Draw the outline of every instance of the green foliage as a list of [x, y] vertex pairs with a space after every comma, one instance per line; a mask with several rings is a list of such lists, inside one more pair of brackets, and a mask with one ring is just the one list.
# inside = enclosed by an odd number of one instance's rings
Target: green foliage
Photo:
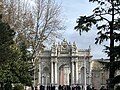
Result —
[[20, 83], [16, 83], [18, 84], [14, 84], [14, 89], [12, 90], [24, 90], [24, 85]]
[[4, 85], [5, 90], [12, 90], [12, 86], [10, 82], [5, 83], [5, 87]]
[[84, 31], [88, 32], [90, 29], [92, 25], [92, 24], [96, 24], [96, 20], [95, 20], [93, 15], [89, 16], [88, 17], [86, 16], [80, 16], [80, 17], [77, 21], [78, 25], [74, 28], [77, 29], [78, 32], [78, 29], [81, 36], [81, 32]]
[[[94, 24], [95, 25], [98, 31], [97, 35], [98, 35], [95, 39], [95, 44], [101, 44], [102, 42], [110, 40], [110, 42], [112, 46], [112, 48], [109, 44], [108, 47], [106, 44], [105, 47], [106, 47], [105, 52], [109, 55], [107, 56], [112, 56], [118, 58], [120, 58], [120, 45], [118, 44], [117, 43], [115, 47], [114, 45], [114, 41], [119, 43], [120, 39], [120, 32], [119, 34], [120, 28], [120, 15], [119, 17], [120, 9], [120, 2], [117, 0], [89, 0], [89, 1], [94, 3], [97, 2], [98, 4], [98, 6], [93, 10], [93, 14], [89, 16], [80, 16], [80, 18], [78, 18], [77, 22], [77, 26], [75, 26], [75, 30], [76, 28], [77, 32], [78, 30], [81, 36], [81, 32], [85, 31], [88, 32], [91, 28]], [[111, 52], [112, 50], [112, 54]]]
[[[20, 47], [19, 45], [19, 47], [15, 44], [13, 39], [15, 34], [14, 30], [10, 29], [10, 26], [7, 24], [0, 21], [0, 81], [1, 85], [5, 84], [4, 88], [5, 87], [10, 89], [11, 84], [17, 83], [21, 83], [25, 85], [29, 85], [29, 87], [32, 83], [31, 71], [30, 70], [31, 65], [28, 61], [29, 54], [27, 54], [27, 50], [24, 43], [20, 45], [22, 46]], [[6, 90], [8, 90], [7, 88]]]
[[29, 70], [29, 66], [30, 67], [28, 63], [29, 62], [26, 62], [21, 60], [17, 60], [15, 61], [10, 61], [5, 64], [7, 65], [2, 65], [0, 68], [0, 72], [1, 70], [0, 75], [0, 81], [3, 82], [9, 82], [16, 83], [20, 82], [25, 85], [29, 85], [29, 86], [33, 83], [31, 82], [32, 80]]
[[13, 42], [14, 44], [13, 38], [15, 34], [13, 30], [9, 28], [11, 27], [6, 23], [4, 23], [0, 21], [0, 65], [3, 61], [4, 63], [7, 59], [8, 61], [10, 57], [11, 59], [13, 54], [12, 53], [12, 48]]
[[1, 33], [0, 34], [0, 45], [5, 45], [3, 44], [11, 45], [13, 42], [13, 38], [15, 34], [14, 30], [10, 29], [10, 26], [6, 23], [0, 22], [0, 32], [3, 32]]
[[[75, 28], [78, 32], [79, 30], [80, 35], [82, 34], [80, 33], [84, 31], [87, 32], [91, 29], [93, 25], [96, 26], [97, 30], [98, 30], [97, 35], [97, 37], [95, 39], [95, 44], [100, 44], [104, 42], [104, 41], [108, 41], [108, 39], [110, 43], [109, 45], [105, 45], [105, 53], [107, 53], [110, 58], [110, 62], [108, 63], [107, 64], [108, 67], [110, 71], [109, 79], [110, 77], [111, 81], [110, 79], [110, 83], [112, 83], [111, 79], [112, 80], [113, 79], [115, 74], [115, 70], [119, 69], [120, 65], [118, 65], [120, 56], [120, 43], [119, 45], [120, 39], [120, 14], [119, 16], [120, 12], [120, 0], [89, 0], [89, 2], [96, 3], [98, 4], [96, 8], [93, 10], [93, 14], [88, 16], [80, 16], [78, 20], [77, 21], [77, 26], [75, 26]], [[111, 85], [112, 90], [113, 90], [113, 88], [112, 84]]]
[[120, 90], [120, 86], [118, 84], [115, 89], [116, 90]]
[[[84, 31], [88, 32], [91, 29], [92, 25], [95, 25], [98, 31], [97, 35], [99, 36], [95, 38], [96, 42], [94, 43], [98, 44], [97, 43], [101, 44], [105, 39], [107, 41], [110, 37], [110, 31], [109, 31], [111, 27], [111, 22], [114, 22], [115, 23], [113, 28], [115, 32], [114, 31], [115, 36], [113, 37], [116, 41], [120, 41], [119, 35], [120, 37], [119, 33], [116, 33], [116, 31], [120, 30], [120, 19], [118, 16], [114, 21], [110, 21], [112, 20], [110, 19], [112, 15], [112, 6], [111, 2], [104, 0], [88, 0], [91, 2], [99, 2], [97, 3], [101, 6], [96, 7], [93, 11], [93, 14], [89, 16], [80, 16], [80, 17], [77, 21], [78, 24], [77, 25], [75, 28], [78, 32], [79, 30], [79, 32], [81, 36], [81, 32]], [[116, 3], [114, 5], [115, 9], [114, 9], [116, 13], [115, 12], [114, 16], [119, 15], [120, 11], [119, 6], [120, 6], [120, 2], [118, 5], [116, 0], [112, 0]], [[110, 8], [107, 8], [108, 7]]]
[[115, 84], [119, 84], [120, 82], [120, 75], [115, 76], [112, 80], [112, 83]]

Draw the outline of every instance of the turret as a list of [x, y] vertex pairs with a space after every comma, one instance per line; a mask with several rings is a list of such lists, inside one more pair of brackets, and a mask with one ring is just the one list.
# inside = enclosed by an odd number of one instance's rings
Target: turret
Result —
[[73, 42], [72, 49], [72, 56], [76, 56], [78, 52], [77, 47], [75, 42]]
[[54, 42], [51, 48], [51, 56], [57, 56], [57, 45], [54, 43], [56, 42]]

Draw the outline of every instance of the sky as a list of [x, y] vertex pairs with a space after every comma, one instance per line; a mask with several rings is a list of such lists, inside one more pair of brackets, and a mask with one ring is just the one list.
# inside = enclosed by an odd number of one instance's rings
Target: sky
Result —
[[74, 31], [74, 27], [77, 25], [76, 22], [77, 18], [79, 18], [79, 16], [84, 15], [88, 15], [92, 14], [92, 10], [96, 7], [96, 4], [91, 3], [87, 0], [56, 0], [58, 4], [59, 3], [60, 3], [62, 8], [62, 15], [63, 15], [65, 19], [65, 23], [66, 29], [63, 35], [64, 38], [69, 42], [76, 42], [76, 46], [77, 44], [78, 48], [83, 49], [88, 49], [90, 45], [91, 49], [91, 55], [93, 55], [93, 59], [98, 59], [105, 58], [103, 59], [107, 58], [106, 54], [103, 51], [104, 47], [103, 45], [108, 43], [104, 43], [101, 45], [96, 45], [94, 44], [97, 31], [95, 27], [93, 27], [91, 31], [87, 33], [85, 32], [83, 32], [81, 36], [78, 34], [80, 33], [75, 30]]

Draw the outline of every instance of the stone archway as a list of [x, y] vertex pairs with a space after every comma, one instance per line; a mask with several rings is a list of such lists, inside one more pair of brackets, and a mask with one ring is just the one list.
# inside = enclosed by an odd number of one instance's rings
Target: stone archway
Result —
[[70, 66], [66, 64], [62, 65], [59, 67], [59, 85], [70, 85], [71, 83], [71, 73]]
[[[47, 71], [47, 69], [48, 67], [49, 71], [50, 84], [53, 85], [57, 86], [58, 85], [72, 85], [70, 86], [79, 85], [84, 85], [80, 83], [82, 82], [80, 81], [85, 81], [83, 80], [84, 78], [84, 71], [83, 73], [84, 69], [82, 71], [81, 69], [84, 65], [84, 56], [85, 54], [87, 59], [86, 62], [86, 66], [87, 72], [86, 74], [89, 74], [90, 72], [90, 65], [89, 61], [92, 56], [90, 54], [90, 48], [88, 49], [81, 49], [77, 48], [76, 44], [75, 43], [71, 44], [66, 42], [67, 41], [63, 41], [63, 42], [56, 44], [54, 43], [51, 48], [52, 49], [46, 50], [42, 53], [41, 54], [39, 58], [40, 58], [39, 63], [40, 61], [39, 70], [39, 78], [40, 84], [43, 83], [41, 79], [43, 72]], [[63, 75], [67, 72], [70, 72], [65, 75]], [[88, 78], [87, 75], [85, 75], [86, 79]], [[44, 64], [40, 63], [43, 62], [44, 62]], [[45, 67], [47, 67], [46, 70]], [[88, 83], [87, 81], [86, 83]]]

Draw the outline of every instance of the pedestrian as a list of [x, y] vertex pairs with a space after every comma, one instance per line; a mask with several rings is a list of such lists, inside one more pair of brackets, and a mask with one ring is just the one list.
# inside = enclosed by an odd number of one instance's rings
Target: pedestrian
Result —
[[105, 86], [103, 86], [99, 89], [101, 90], [105, 90]]
[[87, 90], [92, 90], [92, 89], [89, 84], [87, 87]]

